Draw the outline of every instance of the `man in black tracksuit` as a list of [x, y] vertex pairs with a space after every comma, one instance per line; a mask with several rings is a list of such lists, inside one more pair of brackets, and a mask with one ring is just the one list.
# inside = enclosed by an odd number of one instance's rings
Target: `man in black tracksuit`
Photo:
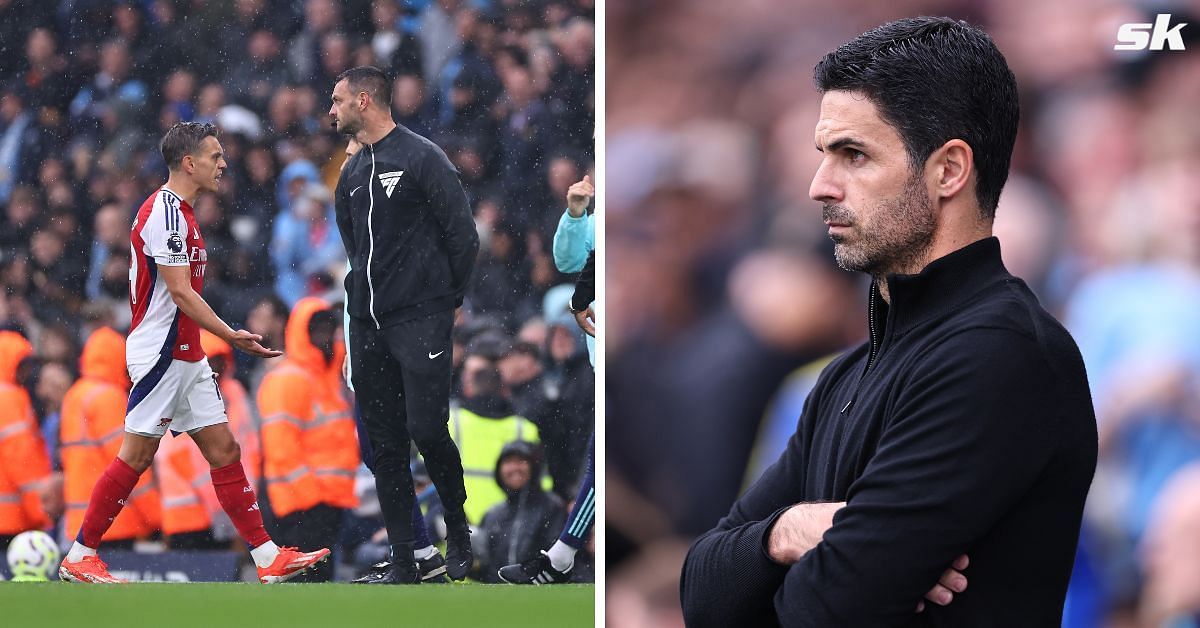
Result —
[[[471, 211], [456, 170], [436, 144], [392, 122], [389, 99], [392, 85], [378, 68], [358, 67], [341, 74], [335, 84], [330, 112], [339, 131], [357, 139], [363, 145], [342, 171], [335, 194], [337, 222], [352, 266], [346, 280], [352, 377], [363, 418], [373, 448], [377, 489], [394, 557], [411, 556], [413, 487], [409, 464], [410, 440], [418, 445], [447, 514], [447, 576], [462, 580], [471, 566], [469, 530], [463, 508], [465, 497], [461, 459], [447, 429], [451, 376], [451, 335], [455, 308], [461, 305], [480, 246]], [[395, 560], [391, 572], [373, 583], [416, 583], [416, 565], [409, 560]]]
[[805, 405], [785, 452], [689, 551], [681, 581], [682, 606], [688, 626], [892, 626], [1059, 627], [1086, 496], [1097, 461], [1096, 425], [1082, 359], [1068, 332], [1043, 309], [1025, 283], [1006, 272], [991, 226], [1015, 141], [1018, 115], [1015, 79], [989, 37], [977, 28], [945, 18], [913, 18], [890, 23], [869, 31], [826, 56], [814, 70], [822, 101], [815, 141], [823, 156], [809, 195], [820, 202], [840, 266], [873, 276], [868, 312], [869, 341], [826, 366]]

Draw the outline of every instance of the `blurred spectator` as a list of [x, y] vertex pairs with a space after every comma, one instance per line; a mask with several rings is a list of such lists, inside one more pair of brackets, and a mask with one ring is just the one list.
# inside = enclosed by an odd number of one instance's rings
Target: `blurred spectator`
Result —
[[[321, 299], [305, 298], [297, 303], [288, 321], [284, 362], [267, 374], [258, 390], [257, 404], [262, 416], [262, 445], [265, 479], [272, 509], [277, 519], [277, 538], [290, 545], [326, 547], [335, 545], [341, 528], [344, 510], [358, 505], [353, 488], [355, 471], [361, 462], [351, 404], [342, 395], [341, 370], [345, 352], [340, 340], [340, 318]], [[329, 581], [332, 577], [332, 563], [328, 562], [310, 575], [300, 576], [307, 581]]]
[[[252, 307], [246, 318], [246, 329], [263, 337], [260, 345], [275, 348], [284, 346], [284, 331], [288, 320], [290, 309], [278, 296], [273, 294], [263, 298]], [[245, 373], [243, 382], [248, 390], [257, 391], [264, 374], [279, 364], [283, 359], [276, 358], [271, 360], [254, 361], [246, 360], [242, 363], [242, 368], [238, 371]]]
[[253, 31], [245, 41], [246, 47], [244, 53], [236, 56], [241, 59], [226, 77], [226, 92], [232, 101], [260, 113], [265, 112], [269, 97], [288, 81], [287, 67], [281, 51], [281, 44], [276, 35], [267, 29]]
[[537, 449], [532, 443], [517, 441], [506, 444], [501, 451], [495, 467], [495, 482], [504, 491], [505, 501], [489, 509], [483, 517], [478, 532], [479, 580], [486, 583], [500, 583], [497, 572], [503, 565], [522, 562], [537, 555], [540, 550], [553, 544], [563, 525], [565, 514], [563, 502], [555, 495], [540, 488], [541, 466], [537, 456]]
[[40, 401], [42, 412], [40, 423], [42, 435], [45, 442], [52, 469], [61, 470], [61, 460], [59, 456], [59, 429], [64, 397], [76, 379], [67, 365], [52, 361], [43, 363], [38, 374], [35, 395]]
[[83, 292], [85, 277], [84, 269], [65, 259], [66, 243], [60, 234], [50, 229], [41, 229], [33, 233], [30, 242], [31, 280], [35, 291], [31, 302], [40, 314], [50, 320], [63, 321], [76, 312], [80, 303], [79, 297]]
[[303, 297], [322, 294], [329, 290], [332, 276], [336, 269], [344, 266], [345, 255], [336, 225], [336, 218], [330, 192], [320, 183], [309, 183], [304, 186], [298, 196], [293, 199], [287, 210], [276, 219], [271, 244], [272, 257], [277, 271], [275, 286], [277, 293], [291, 306]]
[[28, 109], [25, 96], [14, 86], [7, 86], [0, 91], [0, 203], [9, 203], [17, 185], [33, 176], [33, 170], [38, 158], [37, 152], [40, 148], [39, 138], [34, 116]]
[[[125, 337], [111, 328], [100, 328], [89, 337], [80, 360], [80, 378], [67, 392], [62, 404], [60, 452], [63, 470], [66, 517], [63, 531], [66, 538], [73, 538], [78, 534], [96, 481], [121, 448], [127, 397], [130, 384], [125, 365]], [[103, 537], [106, 546], [132, 549], [134, 539], [143, 539], [161, 528], [163, 512], [162, 503], [153, 471], [142, 474], [129, 497], [129, 502]]]
[[80, 90], [70, 104], [70, 117], [77, 134], [86, 134], [98, 139], [102, 133], [111, 133], [126, 125], [136, 123], [149, 98], [149, 90], [145, 84], [131, 76], [132, 61], [128, 42], [120, 39], [112, 39], [105, 43], [100, 51], [99, 71], [91, 81]]
[[395, 121], [400, 124], [419, 134], [427, 136], [431, 133], [435, 123], [435, 114], [429, 106], [426, 97], [426, 83], [418, 74], [398, 74], [394, 82], [392, 104]]
[[[400, 20], [399, 5], [391, 0], [373, 0], [371, 4], [372, 23], [374, 28], [370, 43], [376, 66], [393, 76], [412, 75], [419, 77], [422, 70], [422, 54], [418, 39], [401, 28]], [[423, 131], [409, 126], [412, 131], [424, 135]]]
[[32, 347], [24, 337], [13, 331], [0, 331], [0, 404], [7, 410], [0, 414], [0, 542], [6, 546], [13, 536], [25, 530], [49, 528], [53, 513], [47, 513], [38, 488], [51, 479], [51, 467], [28, 393], [18, 384], [17, 374], [18, 364], [33, 352]]
[[534, 442], [539, 440], [537, 427], [525, 418], [515, 415], [510, 402], [503, 396], [500, 376], [493, 360], [476, 351], [466, 357], [462, 373], [463, 395], [461, 407], [451, 407], [450, 432], [461, 454], [467, 498], [464, 508], [470, 522], [478, 524], [488, 509], [504, 500], [504, 494], [491, 477], [501, 451], [505, 444], [515, 440]]
[[572, 407], [562, 402], [560, 391], [547, 384], [543, 377], [543, 362], [540, 347], [529, 342], [515, 342], [498, 361], [498, 368], [516, 414], [527, 418], [537, 426], [544, 446], [547, 471], [553, 481], [553, 490], [562, 499], [570, 499], [578, 482], [582, 462], [578, 457], [572, 457], [579, 448], [572, 442], [577, 439], [580, 428], [591, 425], [590, 407]]
[[92, 243], [85, 294], [90, 300], [101, 296], [101, 276], [105, 264], [114, 250], [123, 248], [128, 241], [130, 226], [126, 212], [117, 205], [111, 203], [103, 206], [96, 212], [93, 229], [94, 238]]
[[36, 113], [39, 120], [44, 126], [57, 126], [65, 115], [72, 95], [70, 90], [74, 80], [67, 73], [68, 64], [58, 50], [57, 38], [52, 30], [45, 28], [35, 28], [30, 31], [25, 48], [27, 67], [18, 79], [20, 85], [25, 89], [29, 99], [28, 106]]
[[[305, 0], [304, 5], [304, 29], [292, 38], [288, 53], [288, 65], [292, 72], [292, 78], [296, 81], [313, 81], [318, 74], [320, 67], [320, 49], [322, 37], [338, 29], [342, 21], [339, 5], [331, 0]], [[332, 89], [328, 84], [321, 84], [317, 87]]]

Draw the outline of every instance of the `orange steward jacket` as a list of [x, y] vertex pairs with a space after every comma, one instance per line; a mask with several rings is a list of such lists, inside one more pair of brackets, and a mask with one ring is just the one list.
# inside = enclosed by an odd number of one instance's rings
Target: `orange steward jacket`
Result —
[[47, 528], [51, 522], [43, 509], [38, 487], [51, 473], [50, 462], [38, 426], [27, 391], [16, 383], [17, 367], [21, 360], [33, 353], [31, 344], [20, 334], [10, 331], [0, 331], [0, 406], [3, 410], [0, 414], [0, 535], [14, 535], [27, 530]]
[[276, 516], [281, 517], [322, 504], [343, 508], [355, 508], [354, 478], [360, 460], [356, 429], [350, 405], [342, 391], [341, 370], [344, 348], [340, 341], [336, 342], [333, 360], [327, 363], [319, 350], [311, 341], [308, 331], [309, 322], [315, 312], [329, 308], [324, 300], [306, 297], [296, 304], [286, 327], [285, 360], [263, 378], [257, 396], [258, 406], [262, 419], [261, 433], [264, 470], [270, 502]]
[[[80, 360], [80, 377], [65, 395], [61, 409], [60, 443], [64, 482], [65, 514], [65, 532], [69, 538], [74, 538], [80, 529], [94, 485], [116, 456], [122, 443], [129, 382], [125, 362], [125, 337], [112, 329], [105, 327], [95, 330], [85, 344]], [[146, 537], [161, 527], [161, 506], [153, 472], [148, 469], [140, 478], [124, 507], [104, 536], [102, 540], [120, 540]]]

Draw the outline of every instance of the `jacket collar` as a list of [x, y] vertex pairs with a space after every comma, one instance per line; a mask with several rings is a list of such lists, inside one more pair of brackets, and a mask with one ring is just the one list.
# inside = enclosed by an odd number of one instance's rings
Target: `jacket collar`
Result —
[[872, 281], [870, 297], [875, 315], [869, 322], [876, 337], [882, 338], [885, 320], [890, 334], [903, 334], [922, 322], [943, 317], [960, 306], [983, 289], [996, 282], [1012, 279], [1002, 262], [999, 241], [993, 236], [975, 242], [931, 262], [918, 274], [907, 275], [893, 274], [887, 276], [891, 305], [885, 304], [876, 285]]
[[402, 131], [401, 130], [402, 126], [397, 123], [395, 127], [379, 140], [371, 145], [372, 149], [376, 150], [390, 142], [395, 138], [399, 137]]

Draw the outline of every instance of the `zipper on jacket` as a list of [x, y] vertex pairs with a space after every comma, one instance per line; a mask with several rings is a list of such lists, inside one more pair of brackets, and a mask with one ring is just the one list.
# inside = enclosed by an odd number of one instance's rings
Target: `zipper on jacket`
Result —
[[870, 370], [877, 355], [879, 347], [875, 327], [875, 297], [873, 289], [869, 297], [868, 312], [869, 331], [871, 346], [866, 366], [856, 386], [855, 391], [851, 398], [839, 412], [845, 414], [856, 400], [863, 381]]
[[367, 145], [371, 150], [371, 174], [367, 185], [369, 193], [368, 230], [369, 240], [369, 249], [367, 265], [365, 270], [369, 289], [369, 310], [372, 318], [376, 325], [378, 331], [381, 327], [374, 311], [374, 299], [375, 295], [371, 273], [371, 268], [374, 244], [372, 219], [373, 215], [373, 185], [375, 178], [375, 161], [373, 145]]

